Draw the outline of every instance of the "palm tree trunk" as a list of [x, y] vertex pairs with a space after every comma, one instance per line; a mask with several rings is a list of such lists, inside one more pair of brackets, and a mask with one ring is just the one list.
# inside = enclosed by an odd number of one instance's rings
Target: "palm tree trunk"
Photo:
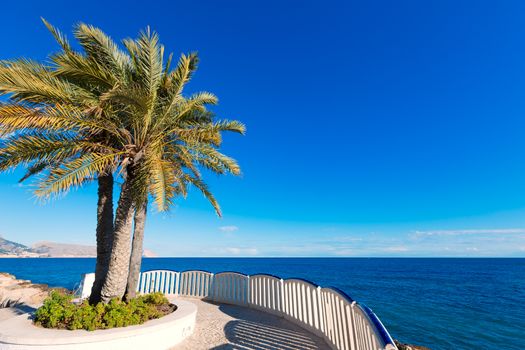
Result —
[[100, 175], [98, 178], [98, 197], [97, 220], [96, 236], [97, 246], [97, 256], [95, 272], [95, 280], [91, 292], [89, 301], [92, 305], [101, 301], [101, 291], [107, 274], [113, 239], [113, 190], [114, 182], [112, 174], [109, 175]]
[[136, 296], [136, 290], [138, 283], [141, 266], [143, 251], [143, 245], [145, 225], [147, 213], [147, 199], [136, 208], [134, 219], [134, 230], [129, 268], [129, 272], [126, 289], [125, 297], [128, 301]]
[[133, 180], [130, 172], [127, 178], [122, 186], [115, 219], [113, 245], [111, 253], [107, 276], [102, 288], [101, 297], [102, 301], [106, 303], [115, 298], [121, 298], [124, 296], [129, 269], [130, 256], [131, 252], [131, 233], [134, 209], [131, 189]]

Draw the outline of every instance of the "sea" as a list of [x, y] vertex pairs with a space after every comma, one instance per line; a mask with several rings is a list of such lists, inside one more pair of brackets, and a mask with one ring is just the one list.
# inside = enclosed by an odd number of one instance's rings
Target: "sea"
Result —
[[[267, 273], [286, 278], [297, 277], [309, 280], [321, 286], [334, 286], [344, 291], [354, 299], [367, 305], [378, 315], [392, 336], [402, 342], [426, 346], [432, 349], [470, 350], [475, 349], [522, 349], [525, 345], [525, 259], [519, 258], [144, 258], [142, 270], [169, 269], [179, 271], [198, 269], [212, 272], [235, 271], [247, 274]], [[83, 274], [94, 270], [95, 258], [27, 258], [13, 259], [0, 259], [0, 271], [13, 274], [18, 278], [55, 287], [75, 288]]]

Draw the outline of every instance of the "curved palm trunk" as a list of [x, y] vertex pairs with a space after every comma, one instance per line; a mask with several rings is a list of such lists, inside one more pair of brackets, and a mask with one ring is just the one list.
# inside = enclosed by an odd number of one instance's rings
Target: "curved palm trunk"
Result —
[[114, 181], [112, 175], [102, 175], [98, 177], [98, 197], [97, 220], [96, 236], [97, 246], [97, 256], [95, 272], [95, 280], [91, 292], [89, 303], [95, 304], [101, 301], [101, 291], [107, 274], [113, 239], [113, 191]]
[[129, 268], [129, 272], [126, 289], [125, 297], [128, 301], [136, 296], [136, 290], [138, 283], [141, 266], [143, 251], [143, 245], [145, 225], [147, 213], [147, 200], [136, 209], [134, 219], [134, 230]]
[[131, 189], [133, 178], [129, 175], [122, 186], [115, 219], [114, 235], [107, 276], [102, 288], [101, 295], [102, 301], [106, 303], [115, 298], [122, 298], [124, 295], [129, 269], [130, 254], [131, 246], [130, 241], [134, 209]]

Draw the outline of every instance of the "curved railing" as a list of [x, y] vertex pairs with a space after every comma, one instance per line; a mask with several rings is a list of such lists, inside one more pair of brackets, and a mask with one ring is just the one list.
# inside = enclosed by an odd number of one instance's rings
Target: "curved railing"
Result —
[[[356, 302], [341, 290], [331, 287], [323, 288], [307, 280], [295, 278], [283, 280], [279, 277], [265, 274], [247, 275], [236, 272], [223, 272], [216, 274], [205, 271], [194, 270], [179, 272], [167, 270], [155, 270], [140, 273], [137, 291], [141, 293], [162, 292], [168, 295], [202, 298], [221, 303], [245, 306], [282, 317], [323, 338], [332, 349], [343, 350], [396, 350], [397, 348], [388, 332], [379, 319], [366, 305]], [[92, 274], [85, 274], [81, 286], [81, 297], [87, 297], [94, 279]]]

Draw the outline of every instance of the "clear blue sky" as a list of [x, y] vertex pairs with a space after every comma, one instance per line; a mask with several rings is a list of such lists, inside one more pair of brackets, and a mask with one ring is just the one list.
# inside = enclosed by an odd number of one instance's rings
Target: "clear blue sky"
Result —
[[[8, 59], [22, 56], [42, 60], [57, 47], [38, 17], [42, 16], [68, 33], [79, 20], [100, 27], [117, 40], [134, 35], [147, 25], [158, 31], [169, 52], [200, 51], [201, 67], [189, 88], [214, 92], [220, 97], [219, 116], [241, 119], [249, 127], [246, 137], [227, 136], [224, 151], [238, 159], [243, 169], [242, 178], [206, 176], [223, 208], [224, 219], [217, 219], [201, 195], [195, 191], [168, 214], [152, 213], [147, 226], [146, 246], [162, 255], [189, 256], [234, 255], [299, 256], [525, 256], [525, 2], [521, 1], [260, 1], [139, 1], [131, 2], [95, 1], [44, 1], [9, 2], [2, 5], [0, 59]], [[96, 193], [92, 185], [46, 205], [36, 204], [28, 188], [16, 186], [20, 172], [0, 176], [0, 235], [28, 244], [38, 240], [94, 243]]]

